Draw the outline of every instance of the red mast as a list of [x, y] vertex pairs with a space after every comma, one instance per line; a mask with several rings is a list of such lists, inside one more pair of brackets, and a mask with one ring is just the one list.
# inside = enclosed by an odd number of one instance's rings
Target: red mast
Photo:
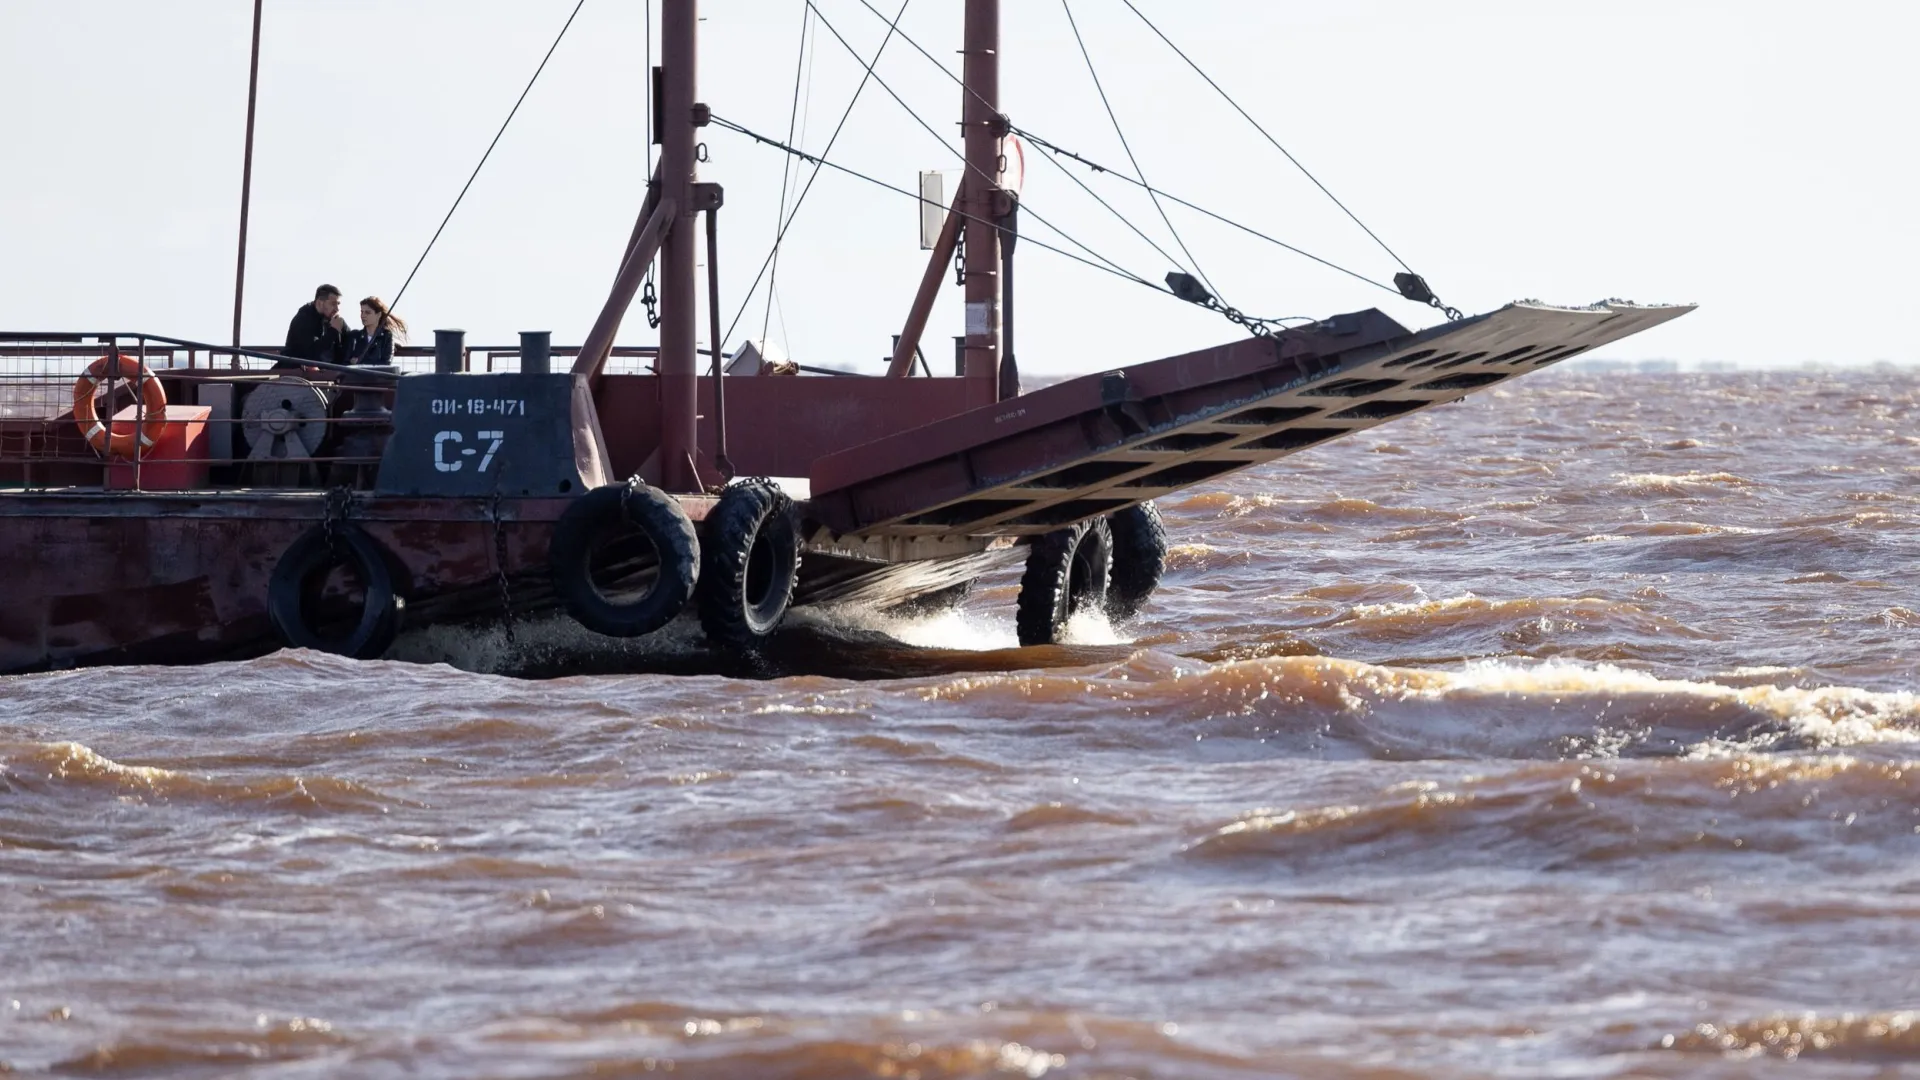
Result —
[[969, 216], [964, 225], [965, 353], [966, 401], [970, 408], [998, 401], [1001, 343], [1000, 281], [1001, 239], [996, 223], [1006, 210], [1006, 195], [1000, 185], [1005, 120], [998, 108], [999, 0], [967, 0], [965, 15], [963, 128], [967, 166], [963, 183], [962, 210]]
[[661, 25], [662, 71], [660, 190], [662, 206], [670, 206], [676, 218], [668, 223], [661, 253], [659, 281], [661, 318], [658, 365], [661, 393], [660, 476], [664, 490], [691, 493], [702, 489], [694, 461], [697, 433], [697, 306], [695, 205], [693, 188], [696, 170], [697, 0], [663, 0]]

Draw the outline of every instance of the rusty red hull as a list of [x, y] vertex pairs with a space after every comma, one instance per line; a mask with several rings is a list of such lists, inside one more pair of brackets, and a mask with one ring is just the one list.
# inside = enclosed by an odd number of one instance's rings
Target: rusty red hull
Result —
[[[206, 662], [263, 655], [282, 647], [267, 614], [268, 584], [277, 561], [297, 537], [326, 518], [324, 492], [255, 492], [141, 495], [68, 493], [0, 497], [0, 543], [14, 553], [0, 610], [0, 673], [93, 664]], [[349, 519], [392, 553], [399, 566], [397, 588], [406, 599], [408, 626], [494, 621], [511, 611], [516, 618], [556, 607], [546, 563], [553, 526], [570, 501], [562, 499], [505, 500], [495, 509], [483, 500], [376, 500], [356, 501]], [[889, 563], [853, 552], [813, 551], [805, 560], [798, 603], [856, 602], [883, 606], [971, 578], [1018, 555], [1012, 548], [989, 551], [929, 551], [927, 559]], [[711, 499], [683, 499], [691, 517], [704, 516]], [[501, 591], [499, 551], [505, 550], [506, 594]]]

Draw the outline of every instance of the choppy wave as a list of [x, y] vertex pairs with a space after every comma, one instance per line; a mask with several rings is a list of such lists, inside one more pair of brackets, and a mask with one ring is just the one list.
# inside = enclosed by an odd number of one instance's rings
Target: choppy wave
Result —
[[955, 611], [907, 618], [852, 610], [799, 612], [759, 660], [735, 661], [705, 647], [694, 619], [639, 643], [600, 638], [551, 613], [501, 626], [407, 630], [389, 659], [363, 662], [298, 651], [194, 669], [121, 668], [0, 678], [1, 1072], [228, 1077], [586, 1076], [1330, 1078], [1752, 1074], [1865, 1075], [1920, 1067], [1901, 969], [1920, 909], [1920, 512], [1912, 376], [1589, 376], [1559, 370], [1161, 500], [1173, 546], [1163, 587], [1136, 620], [1077, 624], [1066, 644], [1021, 649], [1013, 626], [1019, 567], [988, 575]]
[[1766, 856], [1792, 858], [1803, 871], [1848, 872], [1879, 854], [1893, 858], [1912, 844], [1916, 820], [1912, 807], [1920, 791], [1920, 764], [1830, 756], [1793, 760], [1741, 755], [1702, 761], [1533, 764], [1450, 784], [1433, 781], [1412, 783], [1365, 802], [1264, 811], [1221, 825], [1186, 849], [1188, 857], [1208, 863], [1279, 865], [1297, 873], [1332, 863], [1353, 872], [1375, 874], [1494, 865], [1550, 872], [1620, 869], [1623, 863], [1666, 866], [1669, 872], [1711, 876], [1718, 861], [1735, 860], [1742, 866]]
[[1045, 705], [1051, 723], [1075, 717], [1141, 743], [1169, 742], [1204, 735], [1255, 741], [1273, 752], [1338, 753], [1342, 747], [1397, 758], [1539, 758], [1575, 755], [1705, 755], [1744, 749], [1815, 749], [1920, 742], [1920, 695], [1842, 687], [1738, 686], [1663, 678], [1603, 664], [1481, 662], [1456, 671], [1391, 668], [1320, 656], [1280, 656], [1191, 667], [1142, 655], [1118, 667], [1092, 673], [1060, 672], [988, 674], [926, 683], [919, 691], [925, 701], [989, 710]]
[[1692, 1052], [1711, 1052], [1733, 1057], [1823, 1058], [1890, 1065], [1920, 1061], [1920, 1027], [1913, 1012], [1890, 1013], [1778, 1016], [1723, 1025], [1704, 1023], [1684, 1033], [1662, 1037], [1661, 1048]]

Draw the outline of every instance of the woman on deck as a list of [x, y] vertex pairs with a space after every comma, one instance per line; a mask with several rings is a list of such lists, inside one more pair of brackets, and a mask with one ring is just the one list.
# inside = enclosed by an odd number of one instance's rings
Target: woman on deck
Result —
[[362, 327], [351, 332], [346, 339], [346, 363], [353, 365], [391, 365], [395, 335], [403, 342], [407, 339], [407, 327], [404, 321], [392, 313], [385, 303], [377, 296], [369, 296], [361, 301], [359, 308]]

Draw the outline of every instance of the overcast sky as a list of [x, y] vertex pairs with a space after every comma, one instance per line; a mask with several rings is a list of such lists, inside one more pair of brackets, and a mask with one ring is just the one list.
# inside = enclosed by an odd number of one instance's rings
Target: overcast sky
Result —
[[[1406, 0], [1134, 0], [1451, 303], [1475, 313], [1523, 296], [1576, 304], [1608, 297], [1701, 303], [1700, 312], [1607, 349], [1606, 355], [1765, 364], [1920, 360], [1909, 318], [1920, 218], [1911, 109], [1920, 99], [1920, 4], [1673, 0], [1596, 4]], [[235, 0], [0, 0], [0, 329], [129, 329], [224, 341], [230, 328], [251, 2]], [[319, 281], [391, 299], [576, 0], [266, 0], [244, 337], [272, 344]], [[476, 344], [539, 328], [577, 344], [600, 307], [644, 190], [644, 43], [641, 0], [590, 0], [398, 309], [417, 328], [464, 326]], [[1072, 0], [1126, 135], [1153, 184], [1382, 281], [1398, 267], [1115, 0]], [[786, 241], [771, 318], [761, 289], [728, 347], [761, 327], [802, 361], [878, 368], [923, 267], [913, 202], [830, 171], [821, 176]], [[1220, 318], [1030, 246], [1022, 248], [1017, 350], [1023, 370], [1064, 372], [1148, 359], [1232, 338]], [[1003, 107], [1018, 124], [1108, 165], [1127, 165], [1056, 0], [1005, 0]], [[720, 116], [784, 137], [792, 105], [802, 0], [710, 0], [704, 6], [702, 96]], [[1256, 315], [1321, 315], [1373, 306], [1417, 327], [1434, 313], [1175, 207], [1179, 235], [1228, 301]], [[704, 177], [726, 186], [720, 255], [725, 313], [731, 317], [771, 243], [785, 155], [712, 128]], [[959, 163], [876, 85], [868, 85], [831, 157], [907, 188], [920, 171]], [[1139, 276], [1159, 281], [1169, 261], [1030, 151], [1025, 205]], [[860, 65], [817, 26], [801, 120], [804, 146], [819, 151], [859, 80]], [[954, 146], [961, 91], [898, 38], [877, 71]], [[909, 0], [901, 28], [957, 71], [961, 0]], [[1181, 255], [1148, 201], [1116, 178], [1080, 174], [1165, 250]], [[815, 0], [833, 27], [869, 56], [886, 28], [856, 0]], [[959, 292], [949, 284], [926, 339], [938, 365], [962, 325]], [[623, 344], [653, 341], [637, 312], [622, 328]], [[1028, 235], [1060, 244], [1029, 215]]]

